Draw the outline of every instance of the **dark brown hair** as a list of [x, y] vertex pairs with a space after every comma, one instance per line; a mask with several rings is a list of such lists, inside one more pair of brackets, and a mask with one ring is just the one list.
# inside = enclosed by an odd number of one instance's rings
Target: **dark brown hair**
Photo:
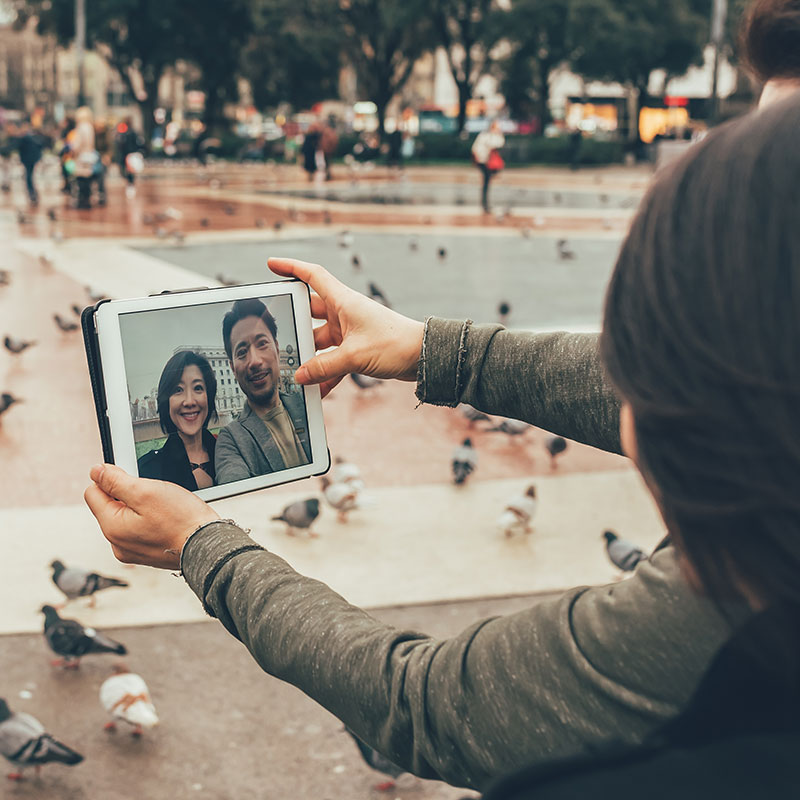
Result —
[[800, 0], [755, 0], [744, 13], [740, 37], [740, 44], [744, 61], [762, 83], [772, 79], [800, 79]]
[[236, 323], [249, 316], [259, 317], [265, 324], [273, 338], [277, 343], [277, 326], [274, 318], [263, 302], [255, 297], [234, 301], [231, 310], [227, 312], [223, 318], [222, 332], [224, 345], [228, 358], [232, 360], [232, 349], [231, 336], [232, 330]]
[[206, 358], [202, 354], [187, 350], [174, 353], [167, 362], [160, 377], [157, 392], [157, 406], [161, 430], [168, 435], [178, 430], [170, 417], [169, 408], [169, 400], [181, 381], [185, 368], [191, 365], [197, 366], [200, 370], [205, 384], [208, 403], [208, 412], [202, 428], [206, 428], [211, 417], [218, 418], [216, 404], [217, 381], [214, 372]]
[[658, 501], [670, 532], [709, 593], [717, 599], [758, 595], [762, 602], [800, 601], [800, 223], [800, 148], [796, 147], [800, 123], [800, 91], [785, 101], [717, 129], [657, 181], [644, 201], [620, 253], [607, 293], [601, 348], [608, 374], [633, 411], [639, 467]]

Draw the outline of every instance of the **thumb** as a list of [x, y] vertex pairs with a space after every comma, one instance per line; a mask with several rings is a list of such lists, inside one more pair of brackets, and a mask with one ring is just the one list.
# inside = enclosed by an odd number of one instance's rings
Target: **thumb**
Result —
[[90, 477], [102, 491], [111, 497], [131, 506], [137, 495], [136, 488], [139, 479], [133, 477], [116, 465], [110, 464], [104, 464], [93, 467], [90, 471]]
[[352, 371], [352, 366], [349, 362], [347, 354], [341, 346], [332, 351], [322, 353], [309, 360], [298, 369], [295, 375], [295, 380], [300, 384], [317, 384], [337, 378], [347, 374]]

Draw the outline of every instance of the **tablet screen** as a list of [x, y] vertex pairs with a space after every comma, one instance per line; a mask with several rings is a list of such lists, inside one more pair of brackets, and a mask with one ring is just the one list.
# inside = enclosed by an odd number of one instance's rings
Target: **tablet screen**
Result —
[[138, 475], [176, 482], [194, 491], [307, 465], [313, 460], [305, 392], [292, 378], [299, 364], [298, 331], [291, 293], [269, 296], [119, 313], [119, 327]]

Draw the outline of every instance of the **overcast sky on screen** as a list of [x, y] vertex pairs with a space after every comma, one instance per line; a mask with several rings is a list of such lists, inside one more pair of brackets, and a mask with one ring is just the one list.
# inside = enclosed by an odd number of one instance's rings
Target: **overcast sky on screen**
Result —
[[[163, 367], [177, 348], [222, 348], [222, 319], [232, 305], [231, 301], [178, 308], [128, 313], [120, 316], [120, 325], [126, 374], [131, 399], [142, 398], [150, 393], [157, 386]], [[274, 317], [277, 325], [279, 346], [284, 350], [290, 344], [297, 351], [297, 344], [291, 295], [280, 295], [262, 299]]]

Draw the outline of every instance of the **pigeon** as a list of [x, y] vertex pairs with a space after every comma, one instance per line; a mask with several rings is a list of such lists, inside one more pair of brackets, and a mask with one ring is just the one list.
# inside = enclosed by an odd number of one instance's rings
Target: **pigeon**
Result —
[[440, 260], [442, 260], [446, 259], [447, 255], [447, 251], [445, 247], [439, 247], [437, 251], [437, 254]]
[[167, 228], [158, 226], [155, 231], [157, 238], [162, 239], [166, 238], [168, 234]]
[[82, 315], [83, 310], [81, 306], [77, 304], [73, 304], [72, 303], [71, 308], [74, 314], [79, 317]]
[[170, 237], [172, 238], [176, 245], [182, 246], [185, 242], [185, 235], [182, 231], [177, 230], [170, 232]]
[[562, 260], [568, 260], [575, 259], [576, 255], [574, 251], [570, 249], [568, 242], [564, 239], [559, 239], [557, 242], [558, 257]]
[[282, 521], [286, 523], [288, 527], [286, 532], [290, 535], [295, 535], [295, 530], [307, 529], [311, 537], [318, 535], [310, 530], [311, 526], [320, 513], [320, 501], [316, 498], [310, 498], [308, 499], [294, 502], [285, 507], [280, 515], [270, 518], [274, 521]]
[[530, 238], [531, 234], [531, 229], [527, 226], [523, 226], [520, 230], [520, 232], [523, 238], [528, 239]]
[[339, 233], [338, 240], [339, 246], [342, 248], [347, 248], [353, 245], [354, 241], [354, 237], [347, 229]]
[[352, 463], [345, 461], [342, 457], [337, 457], [331, 470], [331, 478], [333, 483], [345, 483], [353, 487], [359, 492], [363, 490], [365, 486], [359, 467]]
[[476, 422], [483, 421], [491, 422], [492, 418], [483, 412], [476, 409], [471, 405], [464, 403], [460, 403], [457, 408], [461, 415], [469, 421], [471, 428]]
[[601, 203], [606, 204], [609, 202], [609, 195], [606, 193], [601, 193], [599, 196]]
[[90, 596], [90, 606], [94, 607], [95, 603], [94, 593], [101, 590], [112, 587], [129, 587], [126, 582], [113, 578], [103, 576], [78, 567], [66, 567], [61, 561], [55, 560], [49, 565], [53, 568], [52, 581], [60, 589], [67, 599], [65, 603], [79, 597]]
[[83, 626], [76, 620], [61, 618], [56, 608], [50, 605], [45, 605], [40, 610], [45, 616], [44, 635], [51, 650], [62, 658], [50, 663], [54, 666], [78, 669], [81, 658], [89, 654], [112, 653], [123, 656], [127, 654], [125, 646], [93, 628]]
[[454, 450], [452, 458], [452, 469], [454, 481], [456, 485], [463, 485], [469, 476], [475, 469], [477, 465], [477, 455], [471, 441], [468, 437]]
[[602, 534], [606, 541], [606, 550], [609, 558], [614, 565], [625, 572], [633, 571], [639, 562], [647, 559], [647, 554], [631, 542], [619, 538], [613, 531], [607, 530]]
[[353, 267], [355, 271], [360, 271], [362, 266], [360, 258], [357, 254], [353, 254], [351, 261]]
[[0, 286], [6, 286], [10, 285], [11, 281], [11, 276], [9, 270], [2, 269], [0, 272]]
[[206, 228], [210, 227], [210, 221], [208, 218], [204, 217], [199, 220], [200, 225], [202, 228]]
[[29, 218], [27, 216], [22, 210], [17, 210], [17, 222], [21, 225], [29, 223]]
[[83, 756], [58, 741], [46, 732], [42, 724], [33, 716], [24, 712], [11, 712], [5, 699], [0, 698], [0, 753], [18, 770], [6, 776], [12, 780], [22, 780], [24, 767], [35, 766], [38, 773], [41, 766], [48, 763], [60, 763], [71, 766], [75, 765], [83, 761]]
[[388, 791], [394, 788], [396, 779], [407, 772], [406, 771], [384, 756], [366, 744], [349, 729], [345, 726], [345, 731], [351, 736], [355, 743], [363, 760], [369, 767], [378, 772], [389, 776], [390, 780], [377, 784], [374, 788], [378, 791]]
[[2, 393], [0, 396], [0, 418], [13, 404], [23, 402], [18, 398], [9, 393]]
[[7, 350], [13, 354], [19, 354], [28, 348], [37, 344], [37, 342], [33, 340], [25, 340], [12, 338], [11, 336], [6, 335], [4, 339], [4, 345]]
[[556, 204], [561, 204], [563, 201], [563, 197], [561, 193], [560, 192], [556, 192], [554, 193], [553, 194], [553, 199]]
[[222, 286], [233, 286], [238, 285], [238, 281], [232, 278], [227, 277], [221, 273], [216, 274], [216, 279]]
[[231, 204], [226, 204], [222, 207], [225, 214], [231, 216], [236, 214], [236, 208]]
[[122, 662], [112, 666], [113, 674], [102, 683], [99, 694], [101, 703], [112, 718], [103, 728], [110, 732], [116, 731], [117, 721], [123, 721], [133, 726], [132, 736], [141, 737], [144, 728], [150, 729], [158, 725], [159, 720], [146, 683], [138, 674], [132, 673]]
[[511, 305], [505, 301], [501, 301], [498, 306], [498, 316], [500, 324], [505, 325], [507, 324], [509, 316], [511, 312]]
[[347, 522], [347, 514], [358, 507], [358, 489], [346, 482], [333, 482], [326, 476], [322, 476], [322, 485], [323, 495], [330, 506], [337, 510], [338, 514], [338, 520], [343, 523]]
[[551, 457], [551, 469], [555, 469], [557, 466], [557, 457], [567, 449], [567, 440], [560, 436], [552, 435], [545, 440], [545, 446]]
[[46, 269], [51, 269], [53, 266], [53, 262], [50, 258], [43, 254], [39, 255], [39, 261], [41, 266]]
[[49, 208], [46, 213], [49, 220], [52, 221], [57, 221], [57, 216], [56, 209], [54, 208]]
[[282, 221], [280, 220], [276, 220], [273, 224], [273, 229], [276, 233], [280, 233], [284, 225]]
[[63, 242], [66, 238], [62, 230], [54, 230], [51, 235], [51, 237], [55, 243], [59, 244]]
[[412, 236], [409, 241], [409, 249], [414, 252], [418, 251], [419, 247], [419, 240], [417, 236]]
[[155, 219], [153, 215], [149, 213], [144, 213], [142, 216], [142, 221], [144, 225], [149, 226], [155, 224]]
[[78, 324], [70, 320], [65, 320], [60, 314], [56, 313], [53, 316], [54, 321], [62, 332], [72, 332], [78, 330]]
[[356, 373], [351, 373], [350, 376], [354, 383], [362, 390], [368, 390], [375, 387], [381, 383], [380, 379], [365, 375]]
[[528, 534], [532, 532], [531, 522], [535, 514], [537, 503], [535, 485], [530, 485], [524, 494], [516, 496], [509, 500], [497, 521], [499, 529], [508, 538], [518, 532]]
[[502, 432], [513, 438], [514, 437], [524, 435], [532, 426], [524, 421], [508, 418], [502, 420], [499, 424], [494, 427], [487, 429], [487, 432]]
[[368, 285], [369, 296], [375, 301], [388, 308], [391, 308], [391, 305], [384, 294], [375, 283], [371, 282]]

